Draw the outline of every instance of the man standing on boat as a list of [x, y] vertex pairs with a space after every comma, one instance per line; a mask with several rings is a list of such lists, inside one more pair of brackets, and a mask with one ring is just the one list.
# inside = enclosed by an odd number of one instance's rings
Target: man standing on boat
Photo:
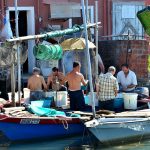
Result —
[[40, 75], [40, 69], [36, 67], [34, 67], [33, 70], [33, 75], [30, 77], [29, 77], [27, 85], [27, 88], [31, 90], [32, 91], [38, 91], [42, 90], [42, 85], [44, 88], [44, 90], [47, 90], [47, 86], [45, 82], [44, 77]]
[[73, 70], [69, 73], [67, 74], [65, 78], [65, 82], [68, 82], [68, 87], [69, 85], [68, 92], [70, 100], [70, 109], [73, 110], [85, 110], [85, 104], [84, 97], [83, 93], [81, 89], [81, 83], [85, 86], [86, 86], [88, 82], [85, 81], [84, 77], [80, 71], [81, 66], [80, 62], [76, 62], [78, 61], [74, 62], [73, 63]]
[[137, 78], [135, 73], [129, 69], [129, 68], [128, 64], [122, 64], [121, 69], [122, 67], [122, 71], [118, 72], [117, 77], [118, 83], [119, 83], [121, 88], [120, 89], [121, 91], [128, 92], [134, 92], [134, 90], [137, 85]]
[[110, 66], [108, 69], [108, 72], [105, 74], [100, 74], [97, 80], [96, 86], [96, 90], [99, 98], [99, 105], [100, 109], [104, 109], [113, 111], [114, 109], [114, 100], [117, 95], [117, 93], [119, 89], [118, 83], [116, 77], [115, 79], [114, 75], [116, 71], [116, 68], [114, 66]]
[[49, 75], [47, 81], [47, 85], [48, 89], [51, 89], [55, 91], [66, 91], [67, 89], [63, 84], [65, 83], [63, 81], [65, 76], [64, 76], [62, 72], [59, 72], [59, 69], [57, 67], [53, 67], [52, 70], [52, 74]]

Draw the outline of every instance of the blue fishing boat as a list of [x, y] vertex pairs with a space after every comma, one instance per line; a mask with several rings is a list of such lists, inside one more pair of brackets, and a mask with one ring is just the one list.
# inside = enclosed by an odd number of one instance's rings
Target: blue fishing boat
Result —
[[50, 117], [37, 117], [39, 116], [23, 117], [13, 116], [5, 114], [0, 114], [0, 130], [9, 140], [14, 141], [29, 140], [38, 139], [42, 140], [40, 139], [50, 138], [48, 139], [60, 138], [66, 136], [70, 136], [80, 134], [82, 134], [84, 130], [84, 125], [80, 119], [81, 118], [71, 117], [64, 117], [60, 116]]

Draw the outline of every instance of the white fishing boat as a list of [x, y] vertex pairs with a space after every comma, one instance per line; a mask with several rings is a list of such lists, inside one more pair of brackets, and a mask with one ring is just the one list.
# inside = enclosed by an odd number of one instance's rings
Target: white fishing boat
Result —
[[126, 112], [118, 113], [119, 114], [107, 115], [100, 117], [102, 118], [94, 119], [85, 123], [86, 126], [89, 130], [100, 142], [105, 143], [110, 143], [108, 142], [115, 143], [121, 143], [135, 141], [139, 141], [146, 138], [150, 137], [150, 110], [146, 109], [148, 110]]

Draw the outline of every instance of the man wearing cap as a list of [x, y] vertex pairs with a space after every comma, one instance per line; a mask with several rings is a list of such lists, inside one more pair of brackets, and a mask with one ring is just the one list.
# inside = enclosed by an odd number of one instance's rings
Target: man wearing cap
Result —
[[28, 88], [32, 91], [37, 91], [42, 90], [42, 85], [45, 91], [46, 89], [47, 91], [47, 86], [45, 82], [44, 77], [40, 75], [40, 69], [36, 67], [34, 67], [33, 70], [33, 74], [30, 78], [29, 76], [27, 87]]

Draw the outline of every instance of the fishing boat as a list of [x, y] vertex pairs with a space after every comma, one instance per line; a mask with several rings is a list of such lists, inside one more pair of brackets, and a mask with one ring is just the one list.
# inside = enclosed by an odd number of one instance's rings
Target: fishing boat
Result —
[[139, 141], [146, 138], [150, 137], [150, 120], [149, 118], [150, 114], [150, 110], [146, 109], [148, 110], [132, 111], [125, 112], [119, 113], [118, 113], [111, 115], [107, 115], [97, 118], [99, 119], [94, 119], [85, 123], [86, 126], [93, 135], [102, 143], [110, 143], [108, 142], [117, 143], [121, 143], [135, 141]]
[[[26, 140], [43, 139], [47, 138], [52, 139], [75, 135], [84, 133], [83, 132], [85, 127], [80, 118], [78, 117], [57, 116], [49, 117], [42, 117], [31, 114], [29, 112], [25, 111], [19, 111], [20, 107], [15, 107], [17, 108], [7, 108], [6, 109], [5, 113], [1, 113], [0, 116], [0, 129], [1, 133], [11, 141], [19, 141]], [[9, 109], [10, 109], [12, 110], [10, 111]], [[13, 111], [16, 110], [18, 111]]]

